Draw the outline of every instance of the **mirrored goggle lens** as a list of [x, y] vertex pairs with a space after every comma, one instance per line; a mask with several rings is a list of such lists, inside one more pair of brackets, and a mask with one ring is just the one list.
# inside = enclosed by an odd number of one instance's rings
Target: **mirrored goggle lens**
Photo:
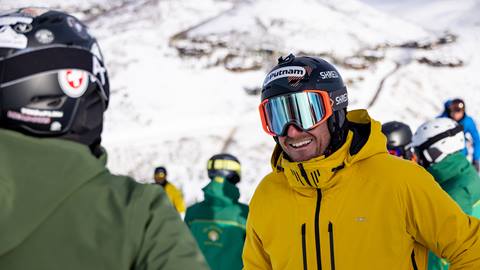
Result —
[[266, 123], [270, 131], [276, 135], [281, 135], [285, 132], [285, 128], [289, 123], [294, 123], [299, 127], [305, 130], [309, 129], [329, 116], [324, 105], [324, 98], [320, 92], [300, 92], [296, 93], [272, 98], [266, 103], [264, 107]]

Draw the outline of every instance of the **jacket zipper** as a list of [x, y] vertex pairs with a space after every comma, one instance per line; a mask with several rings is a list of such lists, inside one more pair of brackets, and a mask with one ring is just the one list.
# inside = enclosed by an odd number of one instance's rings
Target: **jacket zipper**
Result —
[[[319, 220], [321, 201], [322, 197], [321, 190], [317, 188], [317, 198], [314, 223], [315, 239], [316, 252], [317, 270], [322, 270], [321, 256], [320, 241], [320, 227]], [[304, 168], [302, 163], [299, 163], [298, 165], [301, 174], [309, 186], [313, 187], [308, 178], [308, 176]]]
[[411, 257], [412, 265], [414, 270], [418, 270], [418, 267], [416, 263], [414, 250], [412, 250]]
[[322, 197], [321, 190], [317, 188], [317, 200], [315, 214], [315, 237], [316, 251], [317, 265], [317, 269], [320, 270], [322, 269], [321, 257], [320, 242], [320, 231], [319, 218], [321, 201]]
[[301, 227], [302, 241], [302, 246], [303, 264], [303, 268], [304, 270], [308, 270], [307, 261], [306, 244], [306, 225], [304, 222]]
[[335, 264], [334, 247], [333, 229], [333, 224], [330, 222], [329, 221], [328, 228], [330, 244], [330, 254], [331, 266], [331, 270], [335, 270]]

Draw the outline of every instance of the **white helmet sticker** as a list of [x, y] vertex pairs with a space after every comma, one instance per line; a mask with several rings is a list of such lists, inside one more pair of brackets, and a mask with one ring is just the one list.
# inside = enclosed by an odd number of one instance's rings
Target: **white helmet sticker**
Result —
[[304, 77], [306, 73], [306, 71], [304, 67], [298, 66], [289, 66], [287, 67], [280, 68], [274, 70], [268, 74], [263, 84], [263, 86], [264, 86], [273, 81], [281, 78], [288, 77]]
[[7, 25], [1, 26], [0, 24], [0, 48], [8, 48], [19, 49], [23, 49], [27, 47], [28, 40], [26, 36], [24, 34], [20, 34], [15, 31], [10, 27], [12, 26]]
[[61, 131], [62, 127], [62, 124], [60, 122], [56, 121], [55, 121], [51, 123], [50, 127], [50, 131]]
[[66, 95], [73, 98], [77, 98], [82, 96], [88, 88], [89, 82], [89, 75], [86, 71], [71, 69], [63, 70], [58, 72], [58, 80], [61, 88]]
[[5, 17], [0, 17], [0, 26], [9, 25], [14, 25], [18, 23], [31, 24], [33, 20], [34, 19], [30, 17], [18, 16], [3, 16]]
[[53, 42], [55, 37], [54, 38], [54, 34], [49, 30], [45, 29], [40, 29], [42, 30], [38, 30], [35, 34], [35, 37], [39, 43], [44, 44], [49, 44]]

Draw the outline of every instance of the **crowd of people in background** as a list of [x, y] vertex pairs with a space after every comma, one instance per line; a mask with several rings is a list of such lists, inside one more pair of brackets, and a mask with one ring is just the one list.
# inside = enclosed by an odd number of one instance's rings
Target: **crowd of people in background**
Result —
[[[442, 187], [460, 207], [467, 214], [480, 218], [480, 178], [478, 172], [478, 166], [474, 167], [475, 161], [470, 162], [465, 154], [465, 141], [464, 127], [456, 121], [463, 120], [463, 117], [457, 118], [440, 117], [427, 121], [419, 127], [413, 135], [408, 125], [400, 122], [389, 122], [382, 125], [382, 132], [387, 136], [387, 147], [390, 153], [405, 159], [415, 161], [426, 169]], [[428, 262], [428, 269], [433, 270], [444, 270], [448, 269], [448, 261], [439, 258], [434, 253], [430, 251]], [[462, 115], [466, 116], [464, 110]]]
[[237, 185], [241, 180], [241, 163], [237, 157], [226, 153], [215, 154], [205, 163], [209, 181], [203, 189], [204, 200], [186, 207], [181, 191], [169, 180], [165, 165], [154, 168], [154, 185], [143, 185], [126, 176], [112, 175], [106, 167], [106, 150], [100, 145], [104, 113], [110, 101], [108, 75], [98, 43], [83, 23], [70, 14], [39, 8], [25, 8], [0, 14], [0, 223], [0, 269], [211, 269], [215, 270], [228, 269], [417, 269], [444, 270], [450, 267], [457, 269], [480, 269], [480, 139], [473, 118], [466, 114], [466, 103], [458, 97], [444, 103], [444, 112], [419, 126], [414, 133], [406, 123], [395, 121], [382, 124], [371, 118], [366, 110], [348, 111], [348, 91], [340, 73], [332, 64], [318, 57], [289, 55], [280, 58], [263, 82], [259, 110], [263, 129], [276, 143], [271, 160], [272, 172], [261, 181], [248, 205], [239, 202], [240, 192]]

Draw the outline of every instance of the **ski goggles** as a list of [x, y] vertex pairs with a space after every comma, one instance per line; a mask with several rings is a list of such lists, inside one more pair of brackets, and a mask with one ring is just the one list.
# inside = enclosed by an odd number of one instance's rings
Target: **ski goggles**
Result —
[[397, 148], [392, 148], [394, 149], [388, 149], [389, 154], [399, 157], [402, 157], [403, 156], [403, 152], [402, 150]]
[[[320, 90], [305, 90], [303, 91], [274, 97], [263, 101], [259, 107], [263, 129], [270, 135], [275, 136], [285, 136], [288, 124], [294, 124], [305, 131], [313, 128], [321, 124], [331, 116], [333, 111], [332, 106], [335, 105], [328, 92]], [[341, 103], [347, 103], [346, 89], [344, 89], [344, 99]]]

